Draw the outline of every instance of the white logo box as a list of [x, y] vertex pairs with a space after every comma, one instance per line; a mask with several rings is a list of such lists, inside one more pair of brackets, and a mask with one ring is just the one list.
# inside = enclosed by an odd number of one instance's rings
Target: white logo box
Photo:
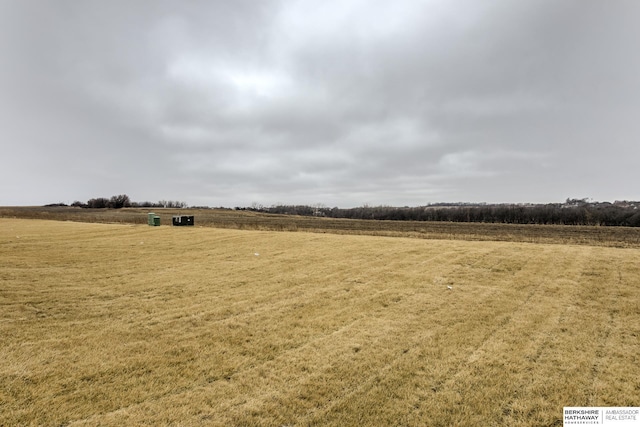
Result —
[[629, 427], [640, 427], [640, 407], [563, 407], [563, 426], [590, 426]]

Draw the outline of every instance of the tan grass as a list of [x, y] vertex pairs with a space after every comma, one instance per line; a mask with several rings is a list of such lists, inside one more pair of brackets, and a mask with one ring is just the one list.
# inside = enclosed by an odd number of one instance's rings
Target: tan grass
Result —
[[562, 406], [640, 406], [639, 342], [640, 324], [640, 249], [496, 242], [475, 242], [200, 228], [181, 228], [0, 219], [0, 425], [151, 425], [274, 426], [295, 425], [522, 426], [561, 425]]
[[305, 231], [324, 233], [394, 237], [409, 237], [427, 239], [466, 240], [473, 241], [500, 241], [534, 243], [577, 244], [581, 245], [640, 248], [640, 227], [568, 226], [552, 225], [481, 223], [366, 220], [342, 219], [269, 214], [249, 211], [222, 209], [151, 209], [135, 208], [113, 209], [86, 209], [74, 207], [0, 207], [0, 218], [22, 218], [88, 222], [146, 224], [148, 212], [152, 211], [160, 217], [162, 225], [171, 224], [172, 215], [194, 215], [196, 225], [201, 226], [247, 230], [276, 231]]

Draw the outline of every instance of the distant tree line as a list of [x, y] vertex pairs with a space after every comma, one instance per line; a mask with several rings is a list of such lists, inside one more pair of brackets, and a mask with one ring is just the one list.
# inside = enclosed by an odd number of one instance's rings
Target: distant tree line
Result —
[[[562, 203], [536, 204], [485, 204], [457, 203], [451, 204], [441, 203], [415, 207], [367, 206], [352, 208], [330, 208], [320, 204], [312, 205], [274, 205], [269, 208], [255, 202], [249, 207], [237, 207], [233, 209], [278, 214], [337, 218], [402, 221], [434, 221], [500, 223], [515, 224], [539, 224], [640, 227], [640, 201], [595, 202], [588, 199], [569, 199]], [[76, 201], [70, 206], [96, 209], [107, 208], [116, 209], [128, 207], [153, 208], [188, 208], [186, 202], [161, 200], [157, 202], [134, 202], [125, 194], [107, 198], [93, 198], [84, 203]], [[63, 203], [54, 203], [46, 206], [68, 206]], [[210, 207], [202, 206], [197, 209], [205, 209]]]
[[147, 201], [143, 202], [137, 202], [132, 203], [131, 207], [145, 207], [168, 208], [186, 208], [188, 207], [187, 203], [179, 201], [172, 201], [163, 200], [156, 202], [151, 202]]
[[[99, 197], [90, 199], [85, 203], [79, 201], [75, 201], [69, 206], [96, 209], [117, 209], [131, 207], [154, 208], [186, 208], [189, 206], [184, 202], [163, 200], [156, 202], [135, 202], [131, 201], [129, 196], [125, 194], [115, 195], [110, 198]], [[45, 205], [50, 207], [57, 206], [68, 206], [63, 203], [56, 203], [54, 204]]]
[[436, 221], [523, 224], [587, 225], [596, 226], [621, 226], [640, 227], [640, 202], [590, 202], [585, 199], [567, 199], [566, 203], [540, 204], [440, 204], [415, 207], [367, 206], [345, 209], [320, 206], [294, 205], [281, 205], [269, 207], [245, 208], [249, 210], [256, 210], [267, 213], [338, 218], [404, 221]]

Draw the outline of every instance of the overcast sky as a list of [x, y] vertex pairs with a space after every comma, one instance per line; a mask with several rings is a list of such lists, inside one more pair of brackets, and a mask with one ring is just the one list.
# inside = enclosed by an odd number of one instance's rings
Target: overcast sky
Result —
[[322, 203], [327, 206], [394, 205], [418, 206], [432, 202], [560, 202], [571, 196], [606, 201], [640, 199], [640, 1], [613, 0], [360, 0], [96, 1], [0, 0], [0, 205], [24, 205], [80, 201], [126, 193], [135, 201], [179, 200], [192, 205], [227, 206]]

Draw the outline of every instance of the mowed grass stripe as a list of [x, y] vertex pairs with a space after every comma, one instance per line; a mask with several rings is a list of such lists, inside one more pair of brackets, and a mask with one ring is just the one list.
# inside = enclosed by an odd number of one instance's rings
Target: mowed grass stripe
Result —
[[[272, 393], [258, 387], [257, 392], [259, 397], [253, 396], [248, 390], [242, 393], [242, 402], [235, 404], [240, 407], [241, 418], [231, 418], [221, 423], [235, 423], [260, 424], [261, 420], [267, 420], [274, 421], [274, 417], [280, 421], [294, 418], [299, 414], [289, 414], [287, 415], [281, 404], [283, 400], [288, 402], [299, 400], [308, 401], [308, 393], [298, 390], [295, 396], [276, 397]], [[353, 405], [350, 404], [351, 396], [361, 394], [365, 391], [369, 392], [374, 385], [379, 383], [381, 378], [384, 378], [385, 372], [389, 371], [402, 361], [403, 356], [401, 355], [394, 358], [380, 369], [372, 370], [376, 373], [369, 378], [361, 379], [355, 387], [350, 387], [343, 384], [339, 390], [333, 390], [329, 393], [325, 392], [320, 394], [327, 395], [335, 395], [336, 392], [341, 392], [343, 397], [341, 405], [346, 405], [347, 408], [353, 409]], [[321, 376], [312, 376], [308, 382], [310, 388], [316, 393], [318, 393], [318, 384], [339, 384], [344, 376], [339, 372], [328, 380], [326, 377], [327, 373], [323, 372]], [[313, 360], [313, 354], [327, 354], [326, 349], [316, 347], [314, 351], [304, 357], [294, 359]], [[323, 413], [333, 409], [335, 405], [330, 404], [322, 411], [318, 411], [323, 415], [315, 416], [322, 424], [328, 420]], [[268, 383], [272, 386], [279, 379], [287, 378], [287, 373], [279, 373], [275, 378], [269, 376]], [[416, 342], [410, 339], [405, 343], [408, 347], [402, 350], [402, 355], [407, 354], [412, 347], [416, 347]], [[411, 324], [407, 324], [407, 315], [402, 315], [403, 329], [411, 329]], [[310, 410], [303, 404], [297, 402], [293, 407], [299, 410]], [[229, 407], [219, 408], [220, 414], [228, 414], [233, 413]], [[384, 337], [391, 337], [395, 336], [394, 331], [383, 330]], [[332, 337], [331, 348], [336, 347], [340, 348], [339, 341]], [[355, 353], [361, 349], [361, 344], [352, 344]], [[389, 388], [385, 387], [375, 387], [381, 390], [385, 394], [389, 394]], [[294, 376], [298, 382], [304, 375], [297, 372]], [[266, 369], [262, 366], [259, 372], [273, 372], [273, 369]], [[366, 411], [362, 412], [357, 412], [360, 417], [371, 411]], [[393, 347], [385, 344], [382, 349]], [[372, 341], [372, 337], [368, 336], [366, 341]], [[336, 363], [337, 366], [344, 366], [344, 363]], [[421, 337], [417, 342], [421, 342], [425, 337]], [[252, 414], [251, 419], [248, 419], [247, 414]], [[343, 354], [349, 354], [349, 351], [342, 351]], [[253, 379], [250, 384], [256, 383], [256, 379]], [[368, 325], [367, 329], [376, 329]], [[350, 419], [354, 422], [363, 420]], [[347, 421], [342, 418], [339, 423]], [[206, 390], [205, 393], [211, 393], [211, 390]], [[378, 417], [375, 422], [381, 421]], [[444, 355], [449, 358], [452, 355]], [[272, 409], [268, 407], [275, 405]], [[404, 309], [399, 311], [404, 313]], [[340, 358], [335, 359], [340, 362]], [[270, 400], [274, 403], [269, 404]], [[308, 368], [302, 370], [305, 372]], [[352, 365], [349, 369], [353, 369]], [[454, 366], [459, 366], [459, 363]]]
[[4, 282], [0, 294], [0, 358], [9, 362], [0, 369], [0, 424], [69, 425], [478, 425], [545, 425], [559, 421], [562, 405], [618, 405], [624, 391], [624, 402], [638, 402], [640, 383], [637, 370], [638, 286], [637, 250], [495, 242], [428, 241], [410, 239], [225, 230], [0, 220], [0, 270]]

